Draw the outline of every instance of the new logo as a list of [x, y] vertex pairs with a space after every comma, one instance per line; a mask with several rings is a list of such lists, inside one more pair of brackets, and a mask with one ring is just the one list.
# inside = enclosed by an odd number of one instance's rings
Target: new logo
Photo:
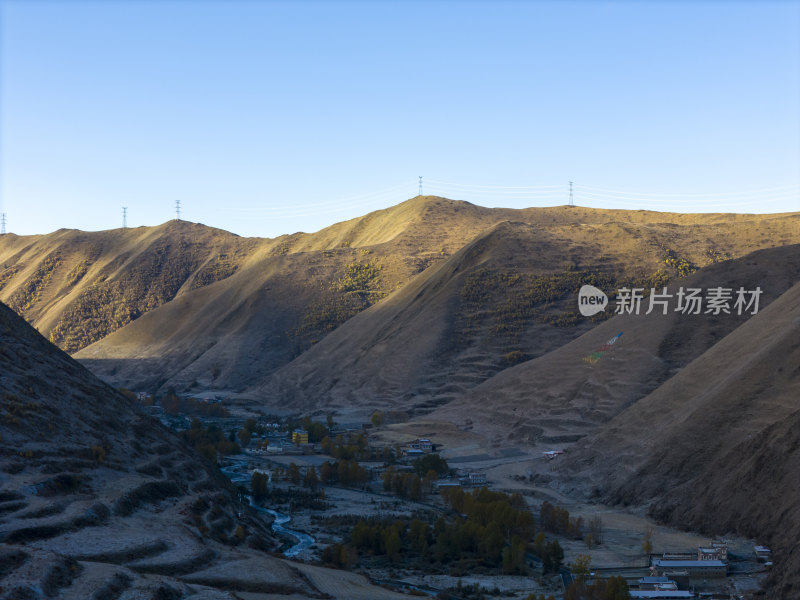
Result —
[[604, 292], [593, 286], [589, 285], [585, 285], [580, 288], [578, 301], [580, 313], [585, 317], [589, 317], [603, 311], [608, 304], [608, 298]]

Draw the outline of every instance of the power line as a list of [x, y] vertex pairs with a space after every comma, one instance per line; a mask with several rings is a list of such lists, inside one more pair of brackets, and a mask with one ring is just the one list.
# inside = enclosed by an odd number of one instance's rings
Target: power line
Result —
[[175, 204], [176, 214], [176, 220], [180, 220], [180, 206], [181, 202], [180, 200], [176, 200]]
[[569, 180], [569, 205], [570, 207], [574, 207], [573, 196], [573, 182]]
[[563, 189], [561, 185], [535, 186], [509, 186], [487, 185], [464, 184], [455, 182], [451, 182], [434, 179], [429, 178], [429, 182], [451, 186], [467, 188], [481, 188], [495, 190], [499, 190], [503, 189], [508, 190], [524, 190], [528, 191], [541, 190], [552, 190]]
[[0, 217], [0, 234], [3, 234], [2, 235], [6, 234], [6, 213], [2, 213]]
[[418, 195], [421, 196], [423, 195], [423, 186], [422, 182], [423, 176], [419, 176], [419, 184]]
[[584, 190], [590, 193], [605, 194], [610, 194], [614, 196], [623, 196], [635, 199], [644, 198], [685, 198], [689, 201], [695, 201], [689, 199], [716, 198], [724, 199], [726, 198], [743, 196], [762, 197], [765, 195], [784, 194], [796, 194], [800, 189], [798, 184], [787, 185], [757, 190], [752, 190], [732, 192], [706, 193], [680, 193], [676, 194], [672, 193], [655, 193], [645, 192], [612, 190], [590, 186], [578, 185], [576, 187], [579, 191]]
[[127, 228], [127, 214], [126, 216], [127, 211], [127, 207], [122, 207], [123, 215], [123, 228]]

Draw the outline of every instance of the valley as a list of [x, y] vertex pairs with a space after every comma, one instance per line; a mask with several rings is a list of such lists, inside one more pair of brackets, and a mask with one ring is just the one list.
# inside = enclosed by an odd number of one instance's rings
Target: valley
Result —
[[[681, 590], [753, 599], [767, 592], [787, 599], [799, 589], [797, 490], [800, 290], [800, 215], [679, 214], [578, 208], [490, 209], [437, 197], [421, 197], [322, 230], [274, 238], [243, 238], [201, 225], [175, 220], [158, 227], [95, 232], [61, 230], [44, 236], [0, 236], [0, 298], [45, 337], [4, 306], [1, 350], [3, 409], [0, 539], [8, 569], [0, 572], [3, 597], [80, 597], [102, 587], [109, 598], [448, 597], [569, 598], [569, 585], [628, 585], [634, 593], [665, 553], [695, 554], [715, 540], [724, 539], [731, 556], [720, 579], [688, 575]], [[758, 307], [710, 309], [714, 290], [759, 290]], [[608, 309], [590, 318], [579, 313], [576, 293], [585, 284], [608, 294]], [[703, 311], [646, 309], [657, 294], [677, 303], [687, 289], [704, 293]], [[624, 288], [642, 290], [642, 311], [620, 311]], [[447, 462], [442, 471], [416, 470], [416, 461], [433, 455]], [[775, 565], [770, 571], [752, 553], [758, 544], [772, 547]], [[548, 504], [570, 514], [561, 525], [548, 524]]]

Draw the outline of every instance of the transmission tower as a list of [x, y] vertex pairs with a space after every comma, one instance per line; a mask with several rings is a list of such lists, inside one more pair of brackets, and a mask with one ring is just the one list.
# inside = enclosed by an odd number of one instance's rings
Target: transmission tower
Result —
[[573, 183], [571, 180], [569, 183], [569, 205], [570, 207], [574, 207], [573, 196]]
[[127, 214], [126, 216], [127, 211], [127, 207], [122, 207], [123, 215], [123, 228], [127, 228]]
[[418, 195], [421, 196], [423, 195], [423, 186], [422, 182], [423, 176], [419, 176], [419, 184]]
[[175, 206], [176, 210], [176, 220], [180, 220], [180, 205], [181, 201], [180, 200], [176, 200]]
[[2, 215], [0, 215], [0, 234], [6, 234], [6, 213], [2, 213]]

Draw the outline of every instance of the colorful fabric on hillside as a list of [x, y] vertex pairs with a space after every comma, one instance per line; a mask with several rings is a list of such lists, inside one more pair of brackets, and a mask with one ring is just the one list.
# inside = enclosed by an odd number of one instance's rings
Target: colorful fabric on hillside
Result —
[[603, 355], [606, 352], [610, 350], [618, 339], [622, 336], [623, 332], [619, 332], [618, 334], [609, 340], [595, 351], [589, 355], [583, 358], [584, 361], [593, 364], [597, 363]]

